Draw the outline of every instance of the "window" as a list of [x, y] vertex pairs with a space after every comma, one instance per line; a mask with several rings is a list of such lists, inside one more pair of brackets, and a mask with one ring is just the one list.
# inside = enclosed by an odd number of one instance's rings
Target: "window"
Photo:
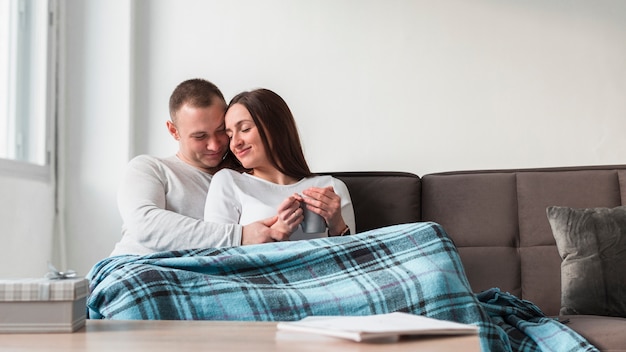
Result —
[[54, 1], [5, 0], [0, 2], [0, 173], [22, 177], [48, 177], [50, 172], [50, 163], [52, 139], [52, 125], [55, 108], [55, 98], [56, 36], [55, 10]]

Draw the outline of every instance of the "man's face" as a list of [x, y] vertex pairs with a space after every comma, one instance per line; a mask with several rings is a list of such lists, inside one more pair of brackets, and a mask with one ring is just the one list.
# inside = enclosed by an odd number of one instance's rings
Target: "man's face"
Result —
[[224, 118], [225, 110], [223, 104], [214, 104], [208, 107], [193, 107], [185, 104], [176, 113], [175, 124], [170, 121], [167, 122], [168, 129], [174, 138], [179, 141], [179, 151], [177, 155], [180, 159], [193, 166], [206, 172], [213, 173], [219, 169], [217, 169], [228, 149], [228, 138], [225, 132]]

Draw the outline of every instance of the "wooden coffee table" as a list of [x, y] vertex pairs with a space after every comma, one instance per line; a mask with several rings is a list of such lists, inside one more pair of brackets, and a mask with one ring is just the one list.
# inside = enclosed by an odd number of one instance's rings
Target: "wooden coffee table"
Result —
[[167, 352], [198, 351], [313, 351], [317, 352], [352, 351], [441, 351], [480, 351], [479, 337], [475, 335], [467, 336], [402, 338], [395, 342], [360, 343], [309, 334], [300, 334], [278, 331], [274, 322], [195, 321], [131, 321], [87, 320], [85, 327], [73, 333], [32, 334], [0, 334], [0, 351], [7, 351], [128, 351]]

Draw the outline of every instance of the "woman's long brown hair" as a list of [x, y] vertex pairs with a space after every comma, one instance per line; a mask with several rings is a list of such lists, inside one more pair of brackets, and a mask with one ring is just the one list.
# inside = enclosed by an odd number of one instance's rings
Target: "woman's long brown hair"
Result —
[[285, 101], [276, 93], [267, 89], [258, 89], [240, 93], [231, 100], [228, 106], [229, 108], [235, 104], [240, 104], [246, 107], [258, 129], [261, 140], [268, 154], [269, 161], [283, 174], [299, 179], [313, 175], [309, 168], [304, 156], [296, 123], [291, 111]]

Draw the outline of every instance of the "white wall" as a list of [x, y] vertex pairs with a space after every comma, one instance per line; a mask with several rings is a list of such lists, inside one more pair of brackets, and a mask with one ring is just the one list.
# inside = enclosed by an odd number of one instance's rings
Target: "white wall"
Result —
[[296, 116], [308, 159], [313, 171], [388, 170], [413, 172], [417, 174], [464, 169], [511, 168], [625, 163], [626, 91], [626, 2], [615, 0], [526, 1], [500, 0], [470, 0], [421, 1], [409, 0], [329, 0], [307, 1], [277, 0], [159, 0], [123, 2], [67, 0], [67, 16], [66, 101], [65, 160], [69, 265], [84, 274], [96, 261], [108, 255], [120, 235], [120, 221], [115, 202], [115, 192], [128, 154], [148, 153], [163, 156], [173, 154], [177, 147], [165, 130], [168, 96], [179, 81], [194, 77], [204, 77], [220, 85], [228, 99], [240, 91], [257, 87], [272, 88], [286, 99]]
[[48, 260], [54, 263], [59, 259], [52, 251], [58, 251], [58, 241], [54, 241], [54, 189], [48, 181], [21, 179], [3, 175], [0, 179], [0, 198], [2, 202], [2, 209], [0, 216], [0, 278], [43, 277], [47, 270]]
[[60, 164], [62, 171], [65, 211], [63, 215], [68, 259], [66, 265], [84, 276], [92, 265], [109, 254], [120, 235], [121, 222], [116, 204], [116, 192], [123, 169], [128, 160], [130, 119], [134, 116], [131, 111], [131, 20], [132, 2], [95, 0], [69, 0], [62, 3], [65, 7], [65, 56], [63, 61], [64, 105], [61, 114], [65, 124], [61, 126], [60, 139], [62, 154]]

